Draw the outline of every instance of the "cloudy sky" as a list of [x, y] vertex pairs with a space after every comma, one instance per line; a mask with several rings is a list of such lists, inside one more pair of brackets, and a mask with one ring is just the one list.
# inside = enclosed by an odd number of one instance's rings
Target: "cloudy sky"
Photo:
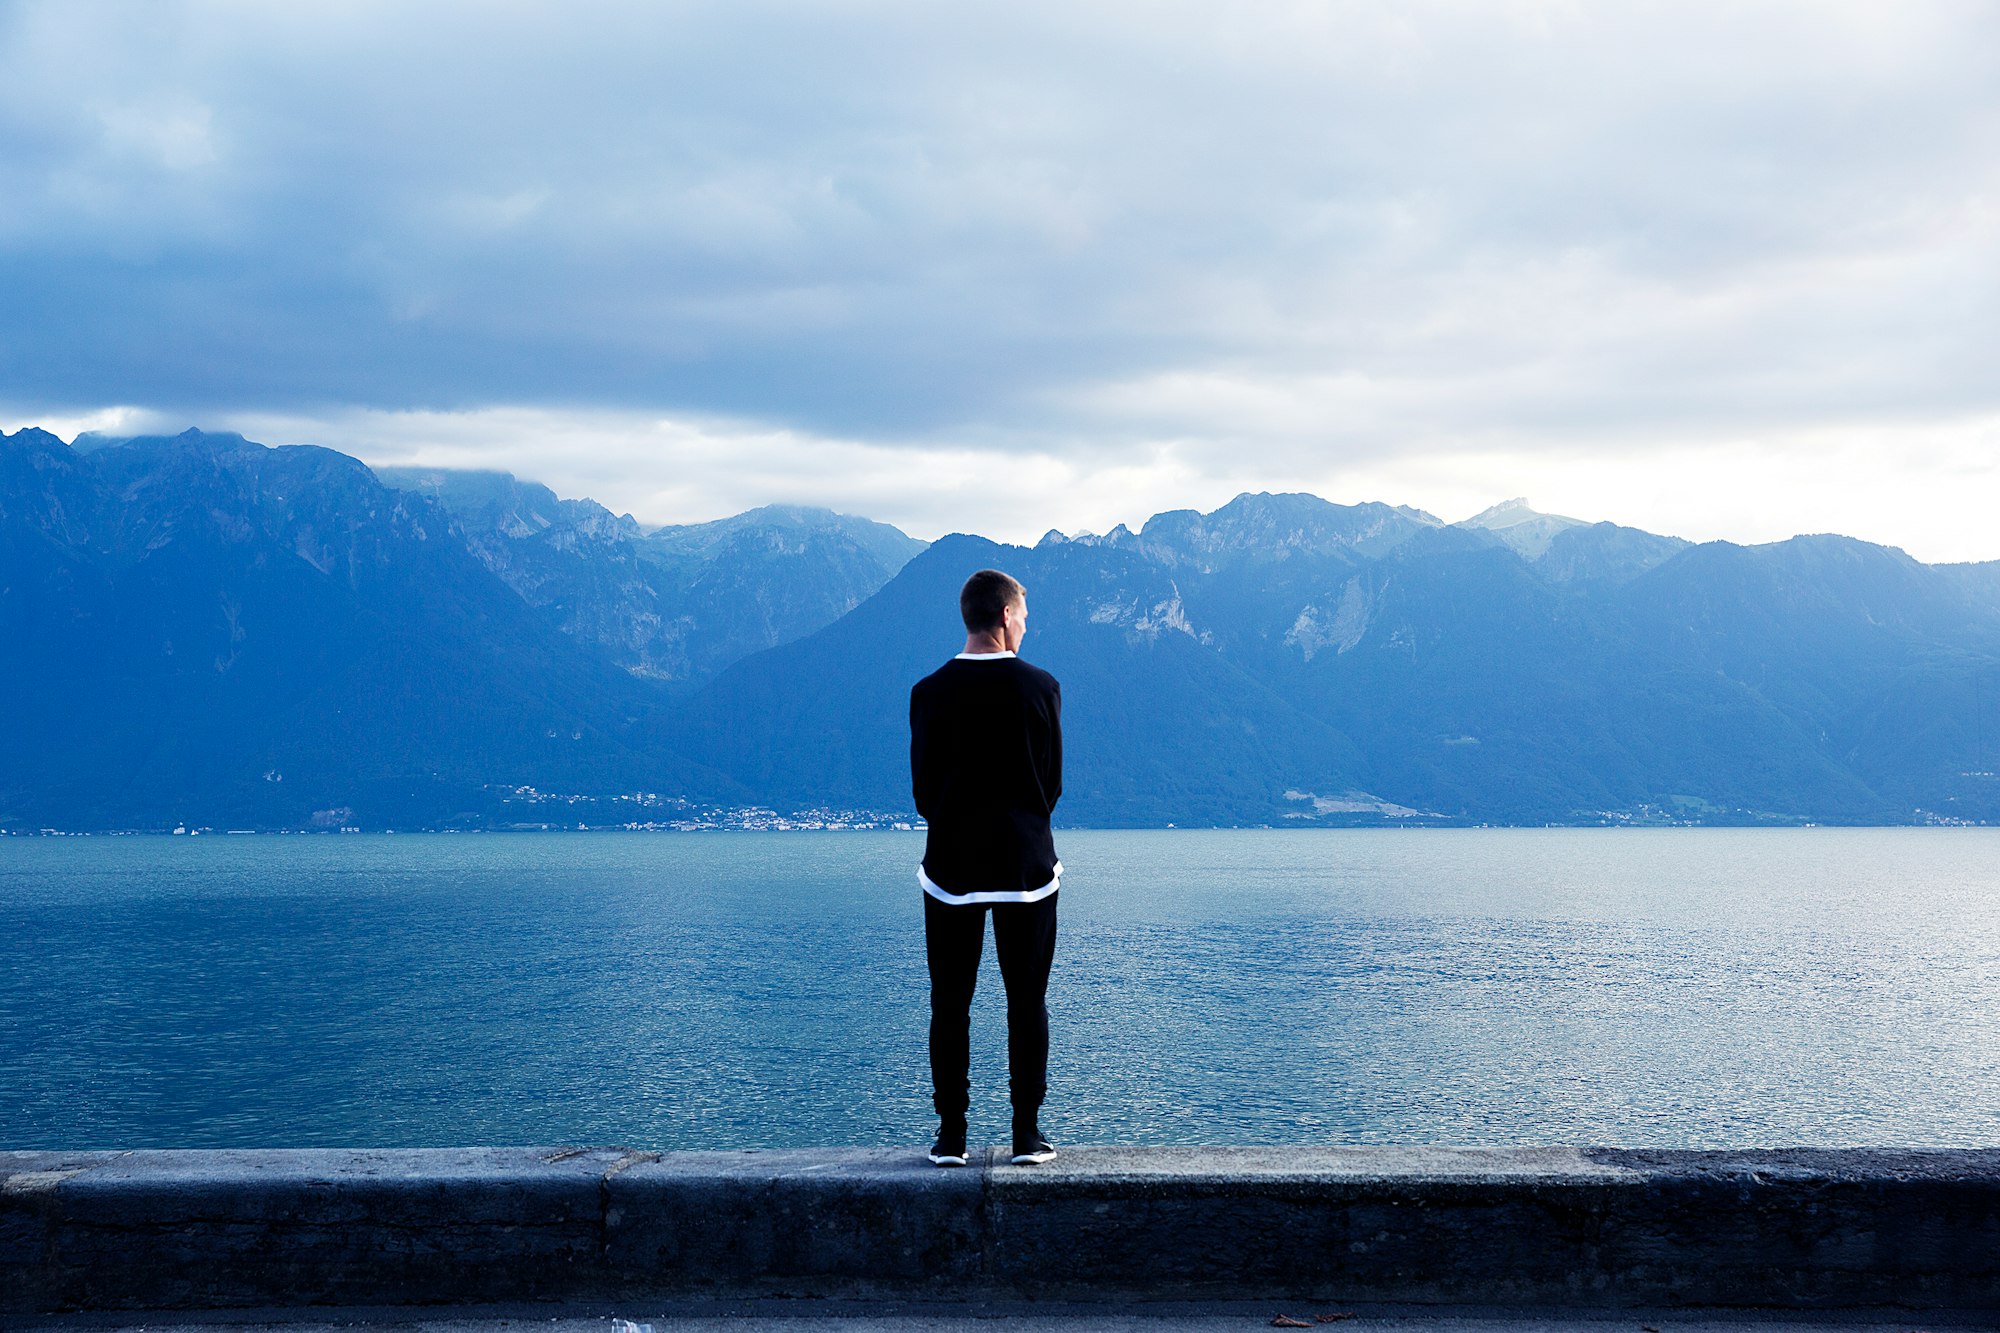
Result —
[[1173, 0], [633, 3], [0, 1], [0, 425], [77, 430], [236, 429], [271, 443], [327, 443], [370, 461], [504, 467], [656, 522], [706, 519], [770, 501], [820, 502], [932, 536], [955, 529], [1030, 540], [1271, 488], [1419, 505], [1452, 520], [1516, 494], [1547, 510], [1704, 538], [1758, 541], [1829, 529], [1898, 545], [1925, 559], [2000, 559], [2000, 5], [1922, 0], [1183, 4]]

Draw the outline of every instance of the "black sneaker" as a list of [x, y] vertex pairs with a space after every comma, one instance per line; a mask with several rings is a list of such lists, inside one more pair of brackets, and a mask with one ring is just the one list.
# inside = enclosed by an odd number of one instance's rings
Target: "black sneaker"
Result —
[[1058, 1155], [1057, 1150], [1038, 1129], [1031, 1128], [1026, 1132], [1016, 1131], [1013, 1142], [1011, 1163], [1015, 1165], [1034, 1165], [1048, 1162]]
[[928, 1157], [933, 1164], [947, 1167], [967, 1165], [967, 1129], [965, 1121], [943, 1121]]

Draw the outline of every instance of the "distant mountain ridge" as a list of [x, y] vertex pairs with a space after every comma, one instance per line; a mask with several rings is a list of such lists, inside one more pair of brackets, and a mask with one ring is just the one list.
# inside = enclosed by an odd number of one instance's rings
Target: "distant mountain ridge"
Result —
[[430, 495], [455, 516], [480, 560], [567, 634], [596, 644], [628, 671], [667, 682], [696, 685], [741, 656], [797, 639], [848, 612], [873, 593], [925, 545], [886, 524], [801, 506], [769, 506], [713, 522], [648, 529], [589, 500], [560, 499], [546, 487], [504, 473], [378, 467], [376, 474], [389, 486]]
[[[944, 593], [981, 560], [1020, 572], [1031, 589], [1031, 656], [1078, 688], [1079, 749], [1109, 763], [1080, 767], [1067, 799], [1078, 822], [1289, 822], [1421, 817], [1508, 822], [1893, 822], [2000, 817], [1991, 756], [2000, 746], [2000, 617], [1965, 586], [1984, 577], [1922, 566], [1899, 552], [1846, 538], [1800, 538], [1763, 547], [1687, 543], [1609, 524], [1547, 524], [1533, 559], [1483, 524], [1445, 525], [1410, 511], [1332, 505], [1311, 496], [1244, 496], [1211, 515], [1169, 514], [1131, 532], [1071, 541], [1054, 532], [1031, 550], [940, 540], [870, 603], [872, 658], [844, 649], [840, 626], [729, 670], [697, 702], [707, 717], [676, 737], [689, 753], [756, 786], [785, 773], [816, 773], [834, 798], [883, 799], [901, 778], [888, 714], [897, 683], [925, 666]], [[808, 660], [820, 664], [814, 703], [785, 697], [781, 684]], [[842, 699], [875, 698], [875, 713], [849, 721]], [[1196, 653], [1212, 669], [1194, 675], [1174, 653]]]
[[957, 647], [956, 587], [973, 568], [995, 564], [1024, 578], [1033, 612], [1027, 655], [1064, 680], [1069, 773], [1061, 820], [1103, 825], [1437, 822], [1937, 822], [2000, 818], [2000, 563], [1926, 566], [1893, 549], [1832, 535], [1754, 546], [1701, 543], [1542, 513], [1515, 499], [1454, 525], [1415, 508], [1248, 493], [1209, 513], [1178, 509], [1100, 536], [1051, 532], [1030, 549], [958, 533], [927, 545], [867, 519], [776, 505], [710, 523], [658, 529], [506, 474], [367, 468], [337, 452], [193, 433], [71, 447], [42, 431], [0, 437], [0, 679], [21, 707], [0, 741], [0, 827], [467, 826], [517, 822], [523, 800], [594, 813], [652, 800], [907, 812], [907, 688]]
[[263, 446], [198, 432], [120, 442], [80, 455], [44, 431], [0, 438], [0, 634], [12, 647], [0, 668], [13, 717], [0, 734], [0, 820], [9, 826], [158, 827], [193, 818], [218, 827], [334, 827], [483, 822], [498, 809], [494, 788], [522, 784], [623, 791], [655, 784], [716, 795], [740, 795], [733, 782], [660, 750], [639, 754], [620, 735], [657, 702], [638, 680], [541, 624], [532, 609], [474, 558], [444, 510], [419, 495], [387, 489], [357, 460], [324, 448]]

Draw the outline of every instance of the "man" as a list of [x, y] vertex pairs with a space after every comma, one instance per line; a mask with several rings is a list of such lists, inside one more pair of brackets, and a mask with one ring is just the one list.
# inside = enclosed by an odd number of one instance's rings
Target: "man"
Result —
[[1056, 939], [1060, 866], [1048, 822], [1061, 790], [1060, 689], [1054, 677], [1017, 657], [1028, 617], [1024, 588], [997, 570], [981, 570], [966, 580], [959, 601], [967, 636], [964, 651], [916, 684], [911, 693], [911, 763], [915, 805], [930, 829], [918, 876], [924, 892], [926, 947], [931, 986], [930, 1058], [939, 1132], [928, 1158], [940, 1166], [966, 1165], [969, 1097], [969, 1016], [989, 910], [1007, 1002], [1013, 1163], [1044, 1163], [1057, 1155], [1038, 1124], [1046, 1089], [1048, 1018], [1045, 999]]

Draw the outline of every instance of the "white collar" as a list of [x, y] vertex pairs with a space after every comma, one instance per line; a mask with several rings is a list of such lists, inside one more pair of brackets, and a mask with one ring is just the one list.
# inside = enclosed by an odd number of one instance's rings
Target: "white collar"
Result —
[[978, 654], [962, 652], [955, 656], [955, 660], [988, 661], [1013, 658], [1018, 655], [1012, 650], [1004, 650], [999, 652]]

